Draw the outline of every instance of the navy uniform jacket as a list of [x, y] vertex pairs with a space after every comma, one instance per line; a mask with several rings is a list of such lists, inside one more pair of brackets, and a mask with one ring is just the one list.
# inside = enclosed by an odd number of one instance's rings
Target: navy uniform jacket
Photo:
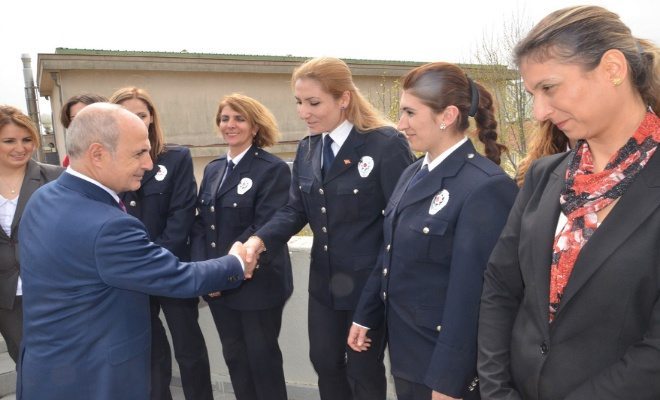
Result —
[[[205, 169], [197, 204], [198, 212], [192, 235], [192, 260], [203, 260], [225, 255], [235, 241], [244, 242], [278, 210], [286, 204], [291, 173], [287, 164], [280, 159], [258, 147], [252, 146], [243, 157], [218, 191], [227, 161], [225, 155], [209, 163]], [[287, 245], [271, 248], [259, 259], [260, 269], [254, 273], [253, 278], [245, 282], [240, 288], [223, 292], [219, 298], [206, 298], [210, 302], [218, 302], [237, 310], [252, 310], [272, 308], [283, 304], [292, 293], [293, 287], [291, 264]]]
[[404, 137], [393, 128], [385, 127], [361, 134], [354, 127], [338, 152], [325, 180], [321, 178], [322, 135], [309, 136], [300, 141], [294, 163], [288, 204], [273, 217], [270, 222], [256, 233], [264, 242], [268, 249], [285, 242], [309, 222], [314, 235], [311, 257], [309, 288], [310, 295], [326, 306], [339, 310], [353, 310], [363, 287], [374, 265], [382, 244], [382, 221], [384, 208], [401, 173], [414, 160]]
[[195, 216], [196, 185], [190, 151], [184, 147], [168, 145], [165, 152], [158, 156], [151, 171], [146, 172], [141, 182], [141, 187], [136, 191], [120, 194], [128, 213], [141, 220], [144, 224], [152, 241], [168, 249], [182, 260], [189, 260], [189, 237]]
[[498, 166], [477, 153], [471, 142], [467, 141], [452, 153], [421, 181], [407, 192], [408, 183], [424, 162], [420, 159], [403, 173], [385, 211], [384, 241], [378, 265], [373, 271], [354, 316], [354, 322], [376, 329], [386, 316], [392, 375], [425, 385], [439, 392], [458, 398], [472, 398], [479, 393], [473, 381], [476, 376], [477, 323], [483, 276], [487, 261], [504, 225], [517, 192], [517, 186]]
[[243, 273], [239, 260], [233, 256], [194, 263], [181, 263], [172, 253], [150, 241], [144, 226], [139, 220], [121, 211], [113, 197], [98, 186], [65, 172], [59, 178], [36, 191], [28, 202], [19, 228], [19, 238], [23, 284], [24, 334], [18, 370], [17, 398], [26, 400], [73, 399], [88, 400], [145, 399], [149, 397], [150, 348], [151, 340], [149, 295], [187, 298], [239, 286], [242, 281]]

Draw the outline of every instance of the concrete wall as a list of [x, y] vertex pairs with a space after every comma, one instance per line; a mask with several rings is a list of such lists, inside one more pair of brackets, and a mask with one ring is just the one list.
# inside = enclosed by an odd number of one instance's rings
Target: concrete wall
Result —
[[[293, 269], [294, 291], [284, 309], [282, 328], [279, 341], [283, 355], [285, 376], [287, 383], [288, 395], [290, 400], [318, 400], [317, 378], [308, 356], [309, 348], [309, 342], [307, 332], [307, 314], [309, 263], [310, 259], [309, 254], [312, 237], [295, 237], [290, 240], [289, 245]], [[228, 370], [222, 356], [222, 347], [211, 315], [207, 305], [202, 301], [200, 305], [200, 315], [199, 322], [206, 341], [211, 367], [212, 381], [216, 390], [222, 393], [232, 393]], [[389, 361], [386, 357], [386, 366], [388, 373], [388, 398], [395, 399], [392, 379], [389, 375]], [[173, 384], [180, 384], [178, 367], [173, 360]], [[166, 323], [162, 313], [160, 318]]]

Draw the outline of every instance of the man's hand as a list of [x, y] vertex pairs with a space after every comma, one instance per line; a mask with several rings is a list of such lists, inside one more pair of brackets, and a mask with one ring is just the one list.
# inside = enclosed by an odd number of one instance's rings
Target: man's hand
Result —
[[259, 254], [266, 250], [262, 239], [257, 236], [251, 236], [244, 244], [245, 249], [247, 254], [245, 259], [246, 263], [253, 265], [253, 268], [258, 268]]
[[347, 343], [354, 351], [359, 352], [368, 350], [371, 345], [371, 339], [367, 337], [368, 328], [363, 327], [356, 325], [358, 324], [353, 323], [350, 329], [347, 341]]
[[431, 400], [461, 400], [463, 399], [454, 398], [444, 394], [434, 391], [433, 390]]
[[249, 263], [247, 260], [247, 252], [244, 246], [241, 242], [237, 241], [232, 246], [228, 254], [233, 255], [239, 257], [242, 261], [244, 265], [244, 273], [245, 279], [249, 279], [252, 277], [255, 267], [256, 263]]

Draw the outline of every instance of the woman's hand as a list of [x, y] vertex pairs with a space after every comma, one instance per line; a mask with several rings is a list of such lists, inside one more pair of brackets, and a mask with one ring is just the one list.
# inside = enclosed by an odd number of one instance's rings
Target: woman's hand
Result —
[[463, 400], [459, 398], [454, 398], [444, 394], [434, 391], [432, 393], [432, 400]]
[[371, 344], [371, 339], [366, 336], [368, 331], [368, 329], [353, 323], [350, 329], [347, 341], [347, 343], [354, 351], [359, 352], [368, 350]]

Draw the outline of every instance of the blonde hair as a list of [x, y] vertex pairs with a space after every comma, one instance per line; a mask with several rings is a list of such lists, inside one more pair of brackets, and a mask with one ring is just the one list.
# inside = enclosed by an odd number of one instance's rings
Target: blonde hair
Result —
[[217, 126], [219, 126], [221, 121], [221, 113], [224, 107], [229, 107], [240, 114], [252, 125], [258, 128], [256, 135], [253, 139], [252, 143], [258, 147], [268, 147], [276, 144], [280, 134], [275, 118], [271, 112], [262, 104], [253, 98], [237, 93], [233, 93], [224, 97], [220, 102], [217, 109], [215, 120]]
[[151, 115], [153, 120], [148, 129], [150, 145], [151, 145], [150, 156], [154, 162], [165, 150], [165, 142], [163, 133], [160, 124], [160, 118], [153, 101], [150, 95], [143, 89], [135, 87], [127, 87], [117, 90], [110, 98], [110, 102], [119, 105], [123, 102], [130, 99], [139, 99], [145, 104]]
[[350, 122], [360, 131], [364, 132], [385, 126], [392, 126], [392, 124], [386, 120], [378, 110], [366, 100], [354, 83], [352, 78], [352, 74], [346, 63], [340, 59], [328, 57], [321, 57], [308, 60], [294, 70], [292, 77], [292, 86], [294, 86], [297, 80], [304, 79], [312, 79], [319, 83], [324, 91], [334, 98], [339, 99], [345, 91], [350, 93], [350, 101], [345, 111], [346, 119]]

